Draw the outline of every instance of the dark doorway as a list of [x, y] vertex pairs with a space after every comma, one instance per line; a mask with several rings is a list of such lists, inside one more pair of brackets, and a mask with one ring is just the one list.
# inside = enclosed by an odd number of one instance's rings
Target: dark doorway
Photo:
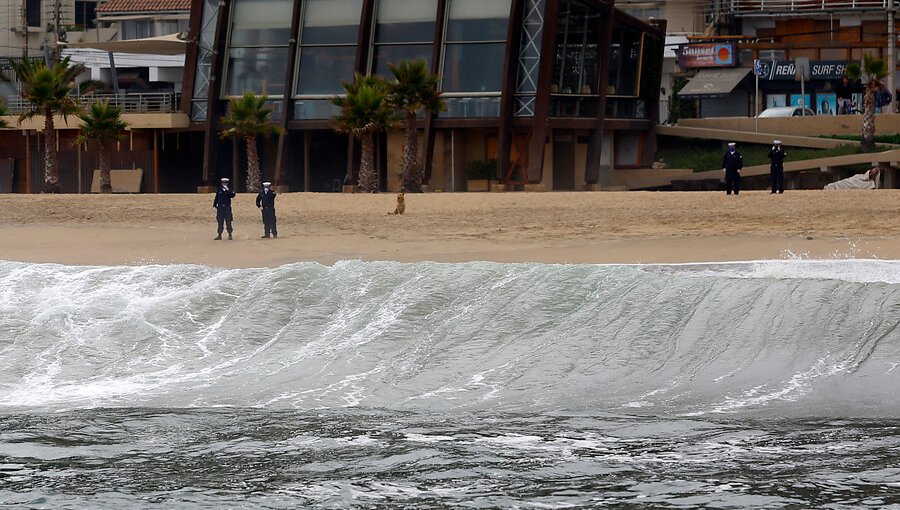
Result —
[[309, 170], [310, 192], [341, 192], [344, 179], [347, 173], [348, 151], [348, 141], [346, 136], [330, 131], [311, 131], [307, 133], [309, 152], [308, 156]]
[[563, 132], [555, 132], [553, 136], [553, 190], [575, 190], [575, 148], [576, 138], [574, 133], [565, 131]]

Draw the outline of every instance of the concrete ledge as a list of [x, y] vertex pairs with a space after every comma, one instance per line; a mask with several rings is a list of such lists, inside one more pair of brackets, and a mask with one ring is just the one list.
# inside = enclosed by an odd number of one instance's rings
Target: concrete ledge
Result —
[[215, 193], [218, 187], [214, 186], [198, 186], [197, 189], [197, 193]]
[[[779, 138], [787, 145], [797, 145], [784, 139], [787, 135], [805, 138], [836, 135], [860, 135], [862, 125], [863, 115], [850, 115], [777, 118], [758, 118], [758, 134], [756, 130], [756, 117], [734, 117], [691, 119], [680, 119], [677, 128], [701, 128], [721, 132], [725, 135], [740, 133], [770, 135], [777, 133]], [[875, 114], [876, 133], [893, 133], [900, 132], [900, 114]], [[673, 126], [660, 126], [659, 134], [663, 134]], [[858, 143], [845, 140], [844, 143]]]
[[524, 187], [524, 191], [527, 192], [544, 192], [545, 188], [543, 183], [538, 183], [534, 184], [525, 184]]

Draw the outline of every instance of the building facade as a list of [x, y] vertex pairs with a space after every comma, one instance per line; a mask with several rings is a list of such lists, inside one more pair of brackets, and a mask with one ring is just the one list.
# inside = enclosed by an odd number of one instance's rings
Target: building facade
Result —
[[[749, 0], [735, 0], [728, 2], [715, 2], [710, 5], [709, 23], [710, 29], [707, 34], [690, 38], [691, 43], [682, 47], [729, 45], [735, 56], [733, 62], [711, 69], [701, 65], [685, 67], [685, 71], [696, 74], [697, 86], [729, 74], [730, 80], [719, 80], [724, 86], [706, 86], [706, 92], [696, 89], [682, 96], [698, 100], [700, 116], [709, 117], [752, 115], [769, 107], [806, 105], [818, 115], [833, 115], [836, 111], [836, 86], [850, 63], [860, 63], [867, 54], [887, 61], [889, 74], [884, 81], [892, 91], [898, 85], [897, 74], [898, 55], [895, 48], [899, 25], [895, 17], [895, 2], [891, 0], [822, 0], [818, 1], [782, 0], [767, 1]], [[810, 62], [810, 79], [802, 84], [794, 79], [794, 64], [801, 57]], [[759, 95], [755, 94], [754, 60], [760, 60]], [[854, 94], [854, 111], [861, 110], [861, 89]], [[891, 110], [896, 112], [896, 101]]]
[[[293, 191], [334, 191], [355, 180], [358, 146], [333, 130], [331, 119], [337, 110], [329, 101], [355, 73], [389, 76], [389, 65], [406, 59], [422, 59], [441, 79], [440, 86], [448, 109], [422, 119], [420, 160], [426, 184], [435, 190], [465, 191], [467, 167], [480, 162], [497, 160], [496, 180], [541, 189], [594, 189], [610, 185], [615, 168], [650, 166], [655, 146], [665, 22], [641, 22], [601, 0], [225, 0], [192, 0], [191, 45], [188, 49], [182, 103], [190, 118], [194, 137], [203, 137], [203, 167], [198, 179], [207, 185], [222, 176], [241, 177], [242, 155], [236, 146], [218, 136], [220, 117], [225, 113], [229, 99], [247, 91], [267, 95], [285, 135], [260, 142], [265, 178]], [[378, 142], [377, 157], [382, 190], [397, 188], [402, 141], [400, 133], [388, 133]]]

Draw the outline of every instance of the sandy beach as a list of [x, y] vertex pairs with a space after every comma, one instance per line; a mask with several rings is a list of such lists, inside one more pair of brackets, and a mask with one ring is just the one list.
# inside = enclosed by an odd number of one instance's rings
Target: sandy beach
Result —
[[676, 193], [631, 192], [609, 193], [442, 193], [407, 195], [407, 208], [404, 216], [387, 215], [395, 206], [394, 194], [280, 194], [277, 204], [279, 239], [260, 239], [263, 225], [252, 194], [240, 194], [235, 200], [235, 240], [213, 241], [215, 226], [211, 195], [0, 195], [0, 260], [95, 265], [192, 263], [224, 267], [271, 267], [299, 261], [333, 262], [344, 259], [455, 262], [477, 260], [507, 262], [580, 263], [673, 263], [798, 258], [863, 258], [900, 259], [900, 190], [872, 191], [790, 191], [782, 195], [750, 191], [736, 197], [714, 192]]

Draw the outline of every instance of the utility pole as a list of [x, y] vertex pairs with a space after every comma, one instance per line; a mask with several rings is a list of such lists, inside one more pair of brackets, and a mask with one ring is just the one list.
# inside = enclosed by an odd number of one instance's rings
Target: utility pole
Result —
[[52, 59], [54, 63], [61, 61], [61, 53], [60, 42], [65, 39], [65, 31], [61, 24], [61, 16], [62, 0], [54, 0], [54, 45], [52, 53]]
[[[895, 0], [888, 0], [887, 17], [888, 32], [887, 51], [887, 81], [886, 85], [887, 89], [892, 95], [896, 95], [895, 79], [896, 65], [895, 44], [896, 46], [895, 21], [895, 9], [894, 4]], [[895, 98], [893, 103], [889, 108], [890, 112], [896, 110], [897, 98]]]

